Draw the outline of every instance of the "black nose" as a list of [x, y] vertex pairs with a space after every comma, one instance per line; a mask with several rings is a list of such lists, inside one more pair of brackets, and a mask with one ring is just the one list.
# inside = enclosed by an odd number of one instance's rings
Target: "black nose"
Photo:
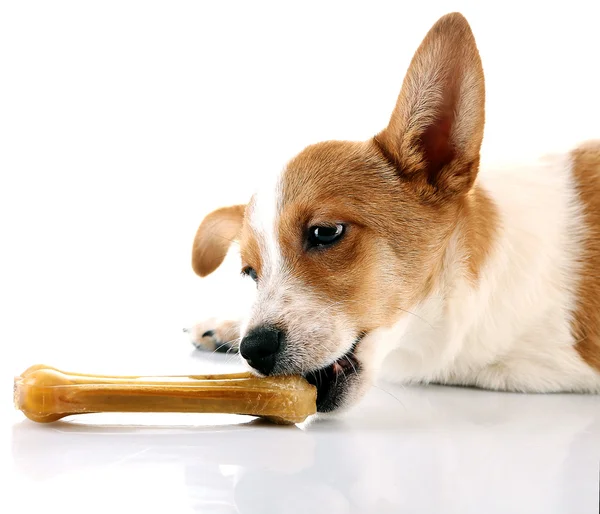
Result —
[[251, 366], [261, 373], [267, 375], [271, 373], [276, 363], [276, 358], [284, 343], [284, 332], [270, 325], [264, 325], [251, 329], [243, 339], [240, 344], [240, 352], [242, 356], [248, 363]]

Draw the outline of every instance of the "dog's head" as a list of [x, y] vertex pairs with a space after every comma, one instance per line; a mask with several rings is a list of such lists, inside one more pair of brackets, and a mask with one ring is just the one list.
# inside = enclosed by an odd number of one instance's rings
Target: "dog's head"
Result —
[[243, 331], [240, 352], [250, 365], [264, 375], [302, 373], [318, 388], [318, 411], [326, 412], [348, 404], [364, 392], [374, 365], [377, 343], [369, 335], [377, 330], [394, 325], [432, 290], [443, 267], [444, 253], [454, 232], [466, 214], [477, 172], [484, 125], [484, 78], [477, 47], [468, 23], [459, 13], [442, 17], [428, 33], [411, 62], [388, 127], [367, 142], [324, 142], [308, 147], [289, 162], [273, 184], [257, 192], [246, 206], [227, 207], [213, 212], [202, 222], [194, 241], [193, 268], [201, 277], [211, 273], [223, 262], [231, 240], [239, 240], [242, 259], [242, 272], [257, 282], [257, 297]]

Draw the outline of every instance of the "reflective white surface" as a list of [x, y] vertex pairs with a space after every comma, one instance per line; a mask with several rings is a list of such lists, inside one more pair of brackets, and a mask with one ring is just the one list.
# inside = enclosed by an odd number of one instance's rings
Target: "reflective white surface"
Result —
[[[484, 513], [598, 513], [600, 445], [600, 397], [569, 395], [540, 396], [496, 393], [460, 388], [430, 387], [395, 387], [385, 384], [373, 389], [364, 402], [340, 420], [319, 420], [292, 427], [272, 426], [248, 417], [200, 415], [122, 415], [114, 414], [75, 416], [52, 425], [35, 425], [14, 412], [7, 435], [11, 448], [1, 464], [8, 467], [8, 489], [0, 497], [0, 512], [12, 512], [11, 501], [17, 501], [28, 512], [71, 510], [72, 505], [85, 505], [84, 512], [271, 513], [429, 512]], [[225, 370], [236, 366], [224, 363], [225, 357], [196, 354], [180, 363], [187, 368]]]
[[600, 76], [598, 65], [598, 2], [575, 0], [539, 5], [533, 2], [430, 1], [312, 2], [166, 2], [104, 1], [0, 2], [0, 342], [0, 513], [269, 513], [556, 513], [597, 514], [600, 449], [600, 396], [528, 396], [439, 387], [400, 388], [383, 384], [343, 419], [291, 427], [267, 426], [246, 418], [216, 416], [100, 415], [75, 417], [50, 426], [33, 425], [12, 408], [12, 376], [39, 362], [78, 372], [114, 374], [185, 374], [233, 368], [223, 356], [196, 355], [181, 340], [181, 327], [210, 316], [237, 312], [243, 289], [254, 285], [239, 278], [239, 260], [234, 256], [216, 273], [201, 281], [190, 270], [190, 246], [201, 218], [214, 208], [247, 201], [257, 178], [277, 171], [303, 146], [324, 139], [367, 139], [387, 123], [412, 54], [437, 16], [460, 9], [472, 23], [484, 62], [487, 104], [485, 145], [490, 154], [511, 160], [522, 152], [553, 151], [598, 134]]

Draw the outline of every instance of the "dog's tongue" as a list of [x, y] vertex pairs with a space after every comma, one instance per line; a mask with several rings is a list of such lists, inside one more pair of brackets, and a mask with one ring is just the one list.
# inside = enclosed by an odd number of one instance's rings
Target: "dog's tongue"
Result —
[[351, 360], [348, 356], [344, 356], [333, 364], [333, 372], [337, 375], [342, 373], [347, 370], [353, 370], [355, 367]]
[[338, 360], [332, 366], [334, 374], [337, 375], [341, 374], [343, 371], [343, 369]]

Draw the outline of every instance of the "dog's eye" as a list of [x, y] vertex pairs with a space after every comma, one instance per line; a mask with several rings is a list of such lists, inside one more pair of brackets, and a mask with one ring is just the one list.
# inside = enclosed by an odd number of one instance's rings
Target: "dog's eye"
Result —
[[242, 275], [248, 276], [250, 277], [256, 282], [258, 281], [258, 277], [256, 272], [252, 267], [248, 266], [247, 266], [242, 269]]
[[345, 234], [345, 225], [341, 224], [335, 224], [337, 225], [325, 226], [314, 226], [309, 228], [308, 237], [308, 243], [309, 247], [319, 247], [331, 245], [340, 239]]

